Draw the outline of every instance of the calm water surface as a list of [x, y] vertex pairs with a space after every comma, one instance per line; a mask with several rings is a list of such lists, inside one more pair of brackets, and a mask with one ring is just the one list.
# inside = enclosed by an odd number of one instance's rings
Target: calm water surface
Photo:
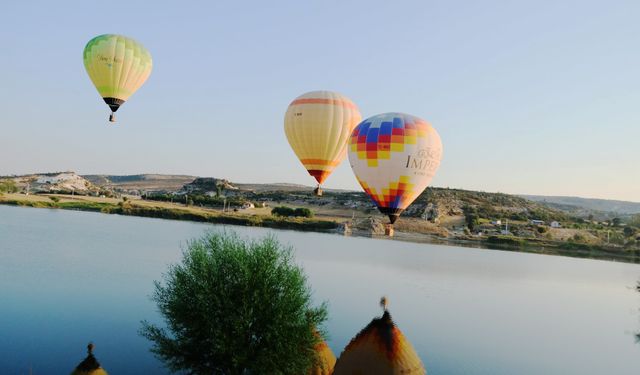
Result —
[[[429, 374], [640, 374], [640, 345], [634, 342], [634, 333], [640, 330], [640, 294], [632, 289], [640, 277], [639, 265], [562, 257], [344, 237], [336, 235], [232, 227], [243, 236], [257, 237], [274, 232], [282, 242], [293, 245], [298, 262], [304, 266], [318, 301], [330, 301], [329, 344], [338, 355], [353, 335], [381, 312], [377, 304], [381, 295], [388, 295], [392, 316], [424, 360]], [[153, 280], [158, 280], [169, 264], [179, 261], [185, 241], [224, 226], [90, 213], [0, 206], [0, 374], [67, 374], [84, 358], [87, 341], [96, 342], [96, 356], [111, 375], [168, 373], [149, 352], [149, 343], [137, 334], [141, 320], [161, 321], [149, 296], [153, 290]]]

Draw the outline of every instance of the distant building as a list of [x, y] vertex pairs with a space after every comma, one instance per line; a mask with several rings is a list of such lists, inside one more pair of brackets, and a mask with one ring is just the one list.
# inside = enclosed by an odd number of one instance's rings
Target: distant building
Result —
[[490, 222], [492, 223], [490, 224], [495, 225], [500, 225], [502, 224], [501, 220], [494, 220]]
[[560, 223], [556, 221], [552, 221], [550, 224], [551, 227], [554, 228], [559, 228], [561, 227], [561, 223]]
[[545, 225], [545, 222], [542, 220], [532, 220], [529, 222], [533, 225]]
[[255, 205], [253, 203], [249, 202], [246, 202], [242, 205], [242, 209], [251, 209], [255, 208]]

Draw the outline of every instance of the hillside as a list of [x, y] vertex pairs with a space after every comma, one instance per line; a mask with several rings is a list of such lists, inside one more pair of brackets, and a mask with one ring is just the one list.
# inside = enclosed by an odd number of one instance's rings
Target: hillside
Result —
[[[134, 215], [236, 224], [296, 228], [303, 230], [330, 230], [357, 235], [384, 235], [388, 218], [381, 214], [370, 199], [361, 191], [326, 190], [322, 197], [314, 196], [312, 187], [290, 184], [239, 184], [222, 178], [146, 174], [123, 176], [97, 175], [79, 176], [71, 171], [22, 176], [0, 177], [0, 203], [56, 208], [99, 210]], [[568, 252], [572, 255], [595, 256], [600, 253], [622, 259], [640, 257], [640, 215], [601, 219], [586, 218], [575, 214], [577, 210], [589, 210], [578, 206], [538, 202], [513, 195], [443, 188], [429, 187], [403, 213], [394, 226], [397, 238], [413, 241], [441, 241], [480, 246], [520, 249], [524, 247], [533, 251], [547, 251], [552, 248]], [[273, 216], [271, 209], [279, 206], [304, 209], [314, 217], [304, 219]]]
[[[292, 184], [245, 184], [233, 182], [220, 178], [179, 175], [140, 174], [125, 176], [103, 175], [88, 175], [83, 177], [103, 188], [125, 193], [165, 196], [190, 194], [196, 199], [198, 195], [225, 198], [233, 197], [240, 201], [272, 202], [313, 206], [324, 211], [331, 211], [338, 216], [353, 216], [353, 210], [362, 213], [373, 214], [377, 212], [371, 201], [363, 192], [326, 189], [323, 197], [317, 197], [312, 194], [312, 187]], [[498, 220], [510, 219], [514, 221], [541, 220], [548, 221], [569, 221], [569, 215], [561, 209], [551, 208], [543, 204], [517, 196], [499, 193], [492, 193], [430, 187], [403, 213], [404, 217], [420, 218], [447, 226], [464, 225], [466, 214], [477, 214], [479, 219]], [[215, 205], [216, 200], [210, 199], [207, 203]]]
[[640, 213], [640, 202], [636, 202], [613, 200], [587, 198], [560, 196], [548, 196], [526, 195], [520, 195], [529, 200], [542, 203], [542, 204], [568, 211], [572, 210], [576, 212], [587, 212], [592, 211], [604, 213], [631, 214], [636, 214]]
[[187, 175], [173, 175], [151, 174], [140, 174], [136, 175], [84, 175], [83, 177], [92, 183], [106, 188], [110, 188], [122, 192], [127, 193], [138, 194], [145, 191], [156, 191], [160, 192], [169, 191], [177, 191], [185, 185], [193, 181], [196, 177]]
[[0, 177], [1, 181], [11, 181], [16, 191], [35, 194], [42, 193], [53, 193], [72, 194], [87, 195], [92, 194], [97, 195], [101, 192], [101, 188], [82, 177], [71, 171], [61, 172], [34, 174], [15, 176]]

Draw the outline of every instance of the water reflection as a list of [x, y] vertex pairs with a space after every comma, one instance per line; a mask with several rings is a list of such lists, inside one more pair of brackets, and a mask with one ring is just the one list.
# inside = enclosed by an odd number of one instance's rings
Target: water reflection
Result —
[[[495, 375], [510, 374], [640, 374], [639, 346], [628, 336], [638, 332], [638, 265], [551, 256], [344, 237], [335, 235], [234, 227], [241, 235], [256, 238], [271, 232], [295, 248], [296, 261], [303, 266], [313, 288], [315, 301], [329, 300], [328, 344], [338, 356], [352, 337], [380, 311], [376, 301], [384, 294], [393, 302], [394, 317], [424, 363], [430, 375], [447, 374]], [[200, 237], [212, 225], [89, 213], [0, 206], [0, 374], [25, 374], [32, 365], [34, 374], [66, 374], [83, 358], [77, 349], [85, 347], [89, 338], [98, 344], [100, 361], [111, 374], [168, 374], [149, 351], [149, 343], [137, 334], [140, 320], [147, 318], [153, 323], [162, 323], [150, 298], [154, 280], [160, 279], [169, 264], [178, 262], [185, 240]]]

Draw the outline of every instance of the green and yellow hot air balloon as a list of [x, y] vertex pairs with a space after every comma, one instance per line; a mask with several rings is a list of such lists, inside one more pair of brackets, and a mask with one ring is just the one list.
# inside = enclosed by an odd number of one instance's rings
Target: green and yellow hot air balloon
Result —
[[89, 76], [99, 93], [112, 112], [108, 121], [115, 122], [114, 114], [123, 103], [128, 100], [131, 95], [142, 86], [149, 76], [152, 69], [152, 57], [146, 48], [138, 42], [125, 36], [112, 34], [104, 34], [91, 39], [85, 47], [83, 55], [84, 65]]

